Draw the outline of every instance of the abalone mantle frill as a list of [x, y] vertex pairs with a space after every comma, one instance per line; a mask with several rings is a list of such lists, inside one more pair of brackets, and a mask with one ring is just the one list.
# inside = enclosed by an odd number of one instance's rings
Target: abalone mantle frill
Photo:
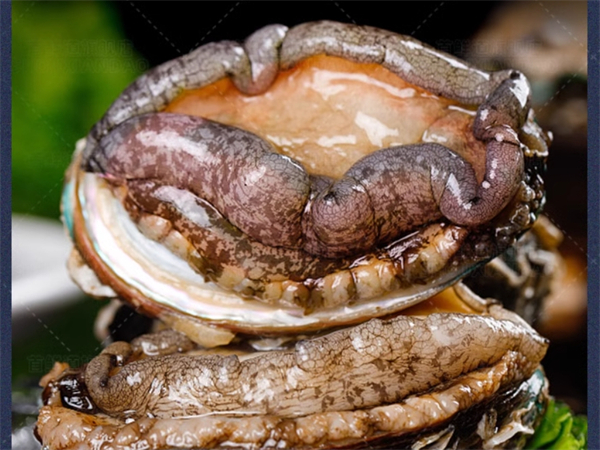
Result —
[[[547, 152], [545, 137], [530, 115], [528, 83], [518, 71], [483, 72], [412, 39], [376, 29], [320, 21], [295, 27], [271, 26], [258, 31], [242, 45], [231, 42], [209, 44], [144, 74], [121, 95], [76, 152], [63, 203], [67, 223], [81, 257], [114, 292], [152, 315], [182, 313], [210, 324], [250, 333], [270, 332], [293, 333], [349, 324], [398, 311], [433, 295], [507, 248], [532, 223], [543, 202], [543, 183], [539, 175]], [[377, 76], [396, 77], [425, 102], [439, 102], [454, 121], [433, 115], [415, 143], [382, 139], [380, 123], [365, 131], [370, 141], [363, 154], [346, 159], [326, 175], [310, 164], [310, 171], [288, 156], [285, 144], [257, 128], [248, 133], [226, 107], [212, 112], [220, 124], [188, 114], [211, 116], [211, 112], [187, 112], [194, 95], [208, 98], [202, 87], [223, 94], [224, 83], [233, 83], [246, 103], [266, 97], [287, 78], [301, 77], [298, 67], [314, 64], [349, 64], [363, 77], [369, 73], [377, 89], [384, 90]], [[246, 182], [253, 177], [252, 167], [272, 181], [263, 186]], [[454, 141], [439, 131], [455, 131], [456, 123], [469, 132]], [[425, 196], [408, 205], [403, 199], [416, 192]], [[427, 115], [411, 108], [403, 119]], [[228, 188], [245, 183], [237, 198]], [[358, 110], [353, 120], [364, 124], [365, 113]], [[298, 159], [306, 158], [308, 151], [300, 147]], [[359, 76], [345, 75], [353, 83]], [[267, 193], [278, 200], [269, 203]]]

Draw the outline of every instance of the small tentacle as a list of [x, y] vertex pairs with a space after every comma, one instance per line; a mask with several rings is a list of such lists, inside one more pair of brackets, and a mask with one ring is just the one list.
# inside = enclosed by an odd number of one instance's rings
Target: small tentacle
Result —
[[443, 190], [439, 205], [441, 213], [452, 222], [460, 225], [475, 226], [490, 220], [494, 217], [508, 204], [519, 188], [519, 182], [523, 179], [524, 165], [524, 158], [515, 133], [509, 127], [496, 127], [486, 130], [484, 137], [489, 138], [486, 148], [486, 171], [484, 180], [478, 186], [473, 171], [467, 171], [451, 173], [444, 181], [436, 178], [431, 181], [435, 184], [434, 190]]
[[127, 397], [127, 391], [125, 386], [121, 383], [115, 383], [115, 378], [111, 376], [112, 371], [119, 367], [123, 367], [128, 358], [132, 355], [133, 351], [131, 345], [125, 342], [120, 341], [112, 344], [106, 348], [96, 357], [89, 362], [85, 369], [84, 379], [89, 393], [95, 404], [100, 406], [105, 412], [116, 412], [120, 410], [123, 399]]
[[526, 79], [523, 74], [517, 71], [511, 71], [510, 77], [502, 82], [478, 108], [475, 119], [473, 123], [473, 134], [477, 139], [485, 140], [485, 133], [487, 129], [499, 126], [507, 126], [514, 130], [519, 130], [525, 122], [528, 113], [530, 109], [530, 87]]
[[237, 88], [242, 92], [249, 95], [255, 95], [266, 91], [273, 82], [279, 71], [279, 50], [284, 37], [288, 29], [285, 25], [273, 24], [265, 27], [257, 31], [248, 37], [244, 43], [244, 48], [251, 64], [251, 74], [244, 73], [240, 74], [234, 74], [232, 79]]

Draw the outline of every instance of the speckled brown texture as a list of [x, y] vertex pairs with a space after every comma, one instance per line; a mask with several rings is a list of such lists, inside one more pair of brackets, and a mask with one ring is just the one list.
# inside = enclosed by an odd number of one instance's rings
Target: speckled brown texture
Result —
[[[132, 215], [167, 213], [178, 231], [193, 243], [198, 253], [187, 259], [198, 272], [228, 291], [278, 304], [279, 299], [305, 307], [305, 313], [355, 300], [362, 301], [418, 281], [424, 283], [452, 270], [465, 271], [505, 250], [533, 222], [543, 202], [543, 182], [540, 176], [547, 150], [542, 131], [535, 125], [529, 110], [529, 86], [518, 71], [485, 72], [409, 38], [382, 30], [330, 22], [316, 22], [289, 29], [275, 25], [256, 32], [243, 46], [230, 42], [206, 45], [189, 55], [164, 64], [143, 76], [117, 100], [87, 138], [80, 166], [93, 170], [116, 185], [130, 185], [129, 205], [136, 204]], [[336, 179], [310, 173], [292, 158], [274, 152], [269, 139], [235, 127], [185, 115], [162, 113], [184, 89], [208, 88], [226, 76], [242, 91], [243, 103], [267, 94], [271, 84], [278, 85], [280, 70], [290, 69], [287, 76], [293, 79], [295, 63], [310, 71], [311, 57], [320, 64], [328, 58], [347, 58], [346, 65], [370, 65], [368, 70], [379, 75], [366, 83], [416, 97], [416, 105], [428, 105], [422, 116], [429, 116], [419, 125], [420, 143], [369, 149], [366, 153]], [[416, 230], [418, 235], [433, 221], [464, 226], [463, 236], [451, 242], [452, 249], [435, 267], [422, 261], [419, 277], [406, 276], [416, 268], [407, 266], [415, 257], [404, 252], [403, 235]], [[355, 267], [362, 256], [367, 260], [375, 256], [396, 279], [382, 283], [376, 275], [361, 285]], [[327, 300], [317, 287], [328, 284], [323, 276], [339, 274], [340, 269], [349, 280]], [[380, 84], [398, 75], [413, 85]], [[83, 259], [96, 269], [99, 265], [94, 255], [82, 250]], [[443, 113], [428, 104], [438, 98], [444, 104]], [[211, 233], [227, 237], [228, 242], [205, 238]], [[335, 60], [326, 70], [339, 76]], [[350, 68], [341, 78], [356, 79]], [[128, 298], [137, 297], [121, 289], [118, 294]], [[400, 107], [406, 116], [413, 102]], [[185, 204], [195, 204], [193, 212], [186, 211]], [[162, 193], [149, 200], [149, 191]], [[100, 277], [105, 283], [112, 284], [111, 277]], [[84, 248], [85, 237], [75, 236]], [[221, 218], [205, 220], [210, 213]], [[480, 107], [460, 107], [456, 102]]]
[[[214, 411], [234, 411], [239, 413], [272, 414], [284, 417], [312, 414], [322, 411], [344, 411], [392, 403], [484, 366], [492, 366], [509, 352], [515, 352], [530, 362], [521, 368], [526, 373], [531, 373], [545, 353], [547, 342], [531, 329], [506, 312], [500, 312], [497, 318], [471, 315], [435, 314], [423, 318], [402, 316], [386, 321], [374, 319], [362, 325], [332, 333], [323, 337], [297, 343], [293, 351], [273, 351], [240, 361], [237, 356], [190, 356], [176, 354], [126, 363], [134, 350], [124, 342], [112, 344], [86, 366], [85, 381], [95, 404], [105, 412], [119, 416], [139, 418], [149, 414], [162, 418], [205, 414]], [[115, 366], [122, 367], [118, 373], [111, 375]]]
[[[537, 363], [518, 351], [508, 351], [493, 365], [479, 368], [441, 384], [426, 392], [411, 396], [391, 404], [374, 407], [359, 407], [352, 411], [317, 412], [300, 417], [284, 417], [270, 414], [264, 415], [240, 414], [238, 410], [227, 414], [204, 415], [173, 418], [143, 417], [133, 421], [126, 421], [99, 414], [94, 416], [64, 408], [56, 391], [50, 395], [40, 413], [37, 431], [43, 443], [52, 449], [89, 448], [109, 449], [144, 448], [152, 449], [181, 448], [248, 448], [263, 449], [286, 448], [361, 448], [376, 445], [397, 445], [401, 442], [415, 442], [422, 438], [443, 443], [445, 432], [436, 438], [436, 434], [451, 423], [450, 435], [466, 442], [479, 442], [490, 438], [487, 432], [472, 430], [467, 434], [451, 431], [456, 427], [476, 425], [489, 410], [493, 426], [498, 411], [498, 425], [523, 421], [524, 428], [515, 436], [520, 437], [520, 447], [528, 427], [535, 422], [540, 406], [518, 419], [509, 413], [521, 405], [531, 409], [529, 402], [544, 394], [540, 385], [525, 387], [523, 392], [515, 386], [532, 375]], [[221, 376], [217, 389], [222, 389], [228, 380]]]
[[363, 157], [348, 170], [341, 180], [313, 183], [307, 172], [293, 159], [279, 154], [264, 140], [243, 130], [190, 116], [170, 114], [156, 114], [135, 117], [121, 124], [102, 140], [88, 162], [90, 168], [115, 182], [135, 189], [136, 181], [140, 180], [187, 190], [214, 206], [229, 222], [254, 239], [268, 246], [299, 248], [326, 258], [345, 256], [366, 251], [377, 244], [384, 244], [417, 227], [445, 216], [459, 225], [478, 225], [492, 219], [512, 198], [523, 175], [523, 158], [516, 135], [511, 128], [500, 126], [485, 129], [480, 138], [488, 138], [485, 179], [479, 187], [473, 168], [462, 158], [443, 145], [431, 143], [398, 146], [380, 150]]
[[[198, 120], [194, 126], [183, 117], [135, 118], [145, 111], [129, 112], [100, 134], [109, 132], [94, 149], [95, 129], [84, 153], [84, 167], [120, 180], [154, 177], [157, 182], [188, 189], [211, 203], [233, 224], [252, 237], [267, 245], [300, 248], [324, 257], [335, 258], [367, 250], [376, 243], [384, 243], [415, 227], [444, 216], [460, 225], [477, 225], [487, 222], [507, 205], [523, 175], [523, 161], [516, 132], [523, 123], [528, 110], [529, 87], [521, 73], [508, 71], [491, 74], [479, 71], [408, 38], [379, 30], [326, 22], [297, 26], [282, 40], [272, 39], [272, 34], [283, 37], [283, 29], [268, 27], [249, 38], [248, 45], [269, 83], [274, 80], [278, 47], [282, 45], [282, 69], [304, 58], [321, 53], [349, 58], [359, 62], [379, 63], [415, 84], [451, 98], [480, 103], [474, 126], [474, 137], [487, 143], [486, 176], [480, 185], [472, 168], [450, 150], [440, 144], [417, 144], [394, 147], [368, 155], [358, 162], [340, 179], [307, 200], [311, 189], [308, 175], [299, 163], [278, 154], [257, 136], [237, 129]], [[234, 80], [249, 79], [251, 73], [232, 64], [227, 64]], [[230, 50], [231, 54], [245, 55], [244, 50]], [[116, 115], [109, 110], [105, 119]], [[262, 38], [270, 44], [258, 45]], [[157, 105], [156, 112], [165, 107]]]

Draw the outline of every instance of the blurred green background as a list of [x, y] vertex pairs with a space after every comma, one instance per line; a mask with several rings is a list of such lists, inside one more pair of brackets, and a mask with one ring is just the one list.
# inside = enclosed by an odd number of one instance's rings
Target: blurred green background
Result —
[[149, 66], [144, 58], [135, 53], [130, 42], [123, 37], [118, 18], [112, 4], [104, 2], [17, 2], [13, 3], [12, 65], [13, 70], [12, 115], [12, 141], [13, 211], [58, 219], [60, 194], [64, 172], [69, 163], [76, 141], [84, 136], [123, 89]]

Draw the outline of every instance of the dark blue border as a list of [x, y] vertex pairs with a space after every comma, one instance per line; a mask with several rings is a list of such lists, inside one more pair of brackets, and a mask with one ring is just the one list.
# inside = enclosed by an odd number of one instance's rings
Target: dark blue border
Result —
[[[589, 450], [600, 449], [600, 283], [600, 142], [600, 47], [600, 2], [593, 0], [588, 2], [588, 50], [589, 54], [588, 75], [588, 247], [588, 399]], [[12, 6], [10, 0], [0, 0], [0, 368], [0, 450], [11, 449], [11, 396], [11, 290], [11, 270], [10, 266], [11, 244], [10, 234], [11, 188], [11, 12]]]
[[11, 449], [11, 295], [11, 224], [10, 220], [11, 214], [11, 1], [0, 0], [0, 169], [0, 368], [0, 449]]
[[588, 1], [588, 427], [589, 449], [600, 449], [600, 300], [600, 291], [599, 287], [600, 273], [600, 181], [599, 175], [600, 165], [600, 135], [599, 131], [600, 113], [600, 1]]

